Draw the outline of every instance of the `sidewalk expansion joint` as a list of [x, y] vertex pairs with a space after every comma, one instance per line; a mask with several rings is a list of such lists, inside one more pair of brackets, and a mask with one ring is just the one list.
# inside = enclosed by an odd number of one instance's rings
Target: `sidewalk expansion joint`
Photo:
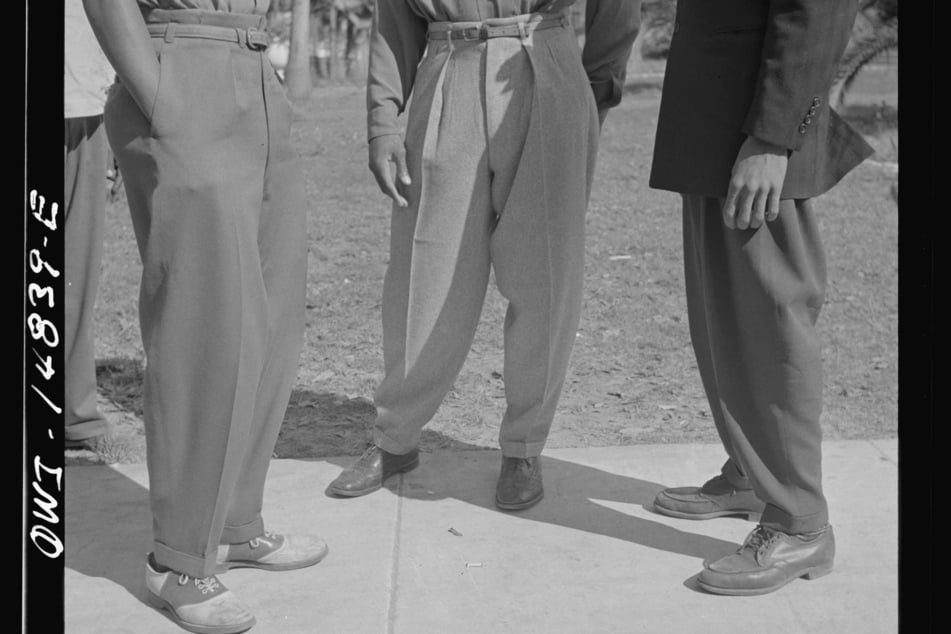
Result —
[[403, 500], [402, 491], [404, 475], [399, 473], [396, 490], [396, 504], [394, 520], [394, 534], [390, 560], [390, 567], [388, 585], [386, 616], [386, 634], [394, 634], [397, 613], [398, 575], [399, 571], [401, 523]]

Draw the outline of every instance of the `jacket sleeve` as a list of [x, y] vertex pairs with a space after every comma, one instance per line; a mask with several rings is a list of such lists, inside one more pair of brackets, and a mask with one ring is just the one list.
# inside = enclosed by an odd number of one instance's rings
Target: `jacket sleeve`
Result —
[[794, 151], [801, 148], [819, 109], [827, 106], [825, 102], [840, 59], [848, 42], [857, 11], [857, 0], [769, 0], [769, 9], [757, 86], [743, 125], [743, 133]]
[[639, 29], [640, 21], [640, 0], [587, 0], [585, 11], [585, 42], [583, 52], [583, 64], [592, 87], [599, 111], [618, 105], [621, 100], [627, 62]]
[[368, 140], [387, 134], [400, 134], [397, 119], [404, 109], [411, 93], [417, 68], [426, 46], [427, 21], [413, 11], [407, 0], [376, 0], [370, 43], [370, 52], [367, 87], [367, 118]]

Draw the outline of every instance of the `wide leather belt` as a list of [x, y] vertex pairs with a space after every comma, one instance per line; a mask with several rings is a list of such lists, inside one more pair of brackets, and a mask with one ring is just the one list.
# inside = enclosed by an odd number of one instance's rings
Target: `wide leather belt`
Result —
[[541, 14], [527, 14], [507, 18], [503, 18], [482, 22], [433, 22], [428, 25], [427, 40], [484, 40], [501, 37], [512, 37], [524, 39], [528, 37], [535, 31], [568, 26], [571, 22], [566, 14], [562, 14], [555, 16], [545, 16]]

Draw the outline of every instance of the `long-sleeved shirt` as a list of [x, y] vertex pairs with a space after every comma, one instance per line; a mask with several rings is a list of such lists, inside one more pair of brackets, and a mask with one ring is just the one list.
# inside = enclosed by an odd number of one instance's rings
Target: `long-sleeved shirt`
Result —
[[[417, 67], [425, 51], [428, 23], [439, 21], [475, 21], [533, 13], [560, 13], [568, 10], [577, 0], [378, 0], [371, 42], [367, 92], [368, 124], [368, 138], [399, 133], [397, 118], [404, 109], [411, 93]], [[587, 0], [585, 19], [585, 41], [582, 60], [600, 111], [618, 104], [621, 99], [626, 63], [638, 31], [640, 16], [640, 0]]]

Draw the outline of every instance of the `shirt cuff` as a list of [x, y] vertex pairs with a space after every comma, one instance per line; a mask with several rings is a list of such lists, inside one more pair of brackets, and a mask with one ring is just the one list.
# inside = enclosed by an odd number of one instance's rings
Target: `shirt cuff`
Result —
[[367, 119], [368, 142], [374, 138], [390, 134], [401, 134], [401, 130], [397, 122], [398, 116], [394, 109], [382, 105], [368, 110]]
[[620, 103], [622, 97], [623, 89], [621, 81], [618, 77], [612, 77], [605, 80], [594, 80], [590, 81], [591, 86], [598, 109], [602, 110], [616, 106]]

